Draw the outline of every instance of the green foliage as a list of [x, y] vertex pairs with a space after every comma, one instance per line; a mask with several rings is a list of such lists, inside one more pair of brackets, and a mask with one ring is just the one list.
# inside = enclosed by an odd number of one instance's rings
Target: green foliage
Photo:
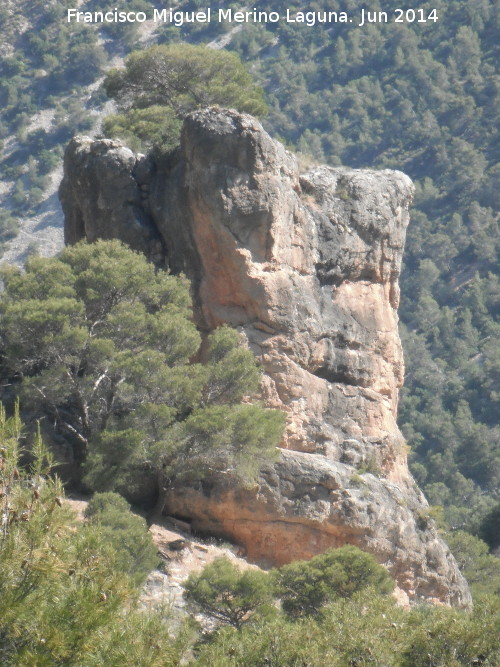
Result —
[[8, 420], [2, 407], [0, 413], [0, 514], [2, 518], [0, 537], [0, 594], [2, 601], [2, 613], [0, 619], [0, 662], [7, 667], [21, 665], [60, 665], [96, 667], [103, 664], [151, 667], [177, 664], [185, 645], [169, 636], [168, 626], [159, 616], [138, 612], [135, 600], [136, 596], [131, 581], [121, 568], [121, 558], [97, 525], [77, 525], [63, 499], [61, 483], [51, 476], [51, 458], [40, 437], [36, 439], [29, 457], [31, 462], [25, 470], [21, 465], [21, 425], [18, 415]]
[[112, 489], [133, 501], [141, 502], [155, 500], [150, 495], [158, 493], [155, 477], [151, 470], [152, 465], [145, 469], [142, 444], [144, 439], [141, 431], [132, 429], [119, 430], [107, 430], [94, 437], [83, 468], [84, 475], [83, 479], [86, 486], [94, 491], [103, 492]]
[[154, 146], [166, 151], [178, 143], [180, 120], [190, 111], [216, 104], [257, 115], [265, 114], [266, 108], [262, 90], [257, 86], [237, 55], [226, 51], [185, 44], [175, 44], [167, 46], [157, 46], [133, 53], [128, 57], [124, 69], [114, 69], [109, 72], [104, 83], [108, 96], [116, 100], [125, 111], [121, 114], [112, 116], [106, 120], [104, 128], [108, 136], [117, 136], [149, 147]]
[[186, 365], [199, 344], [199, 336], [189, 319], [190, 305], [187, 281], [156, 271], [143, 257], [117, 242], [98, 242], [92, 246], [84, 243], [66, 249], [57, 259], [30, 257], [24, 274], [12, 267], [4, 270], [5, 291], [0, 300], [2, 319], [0, 334], [4, 351], [4, 365], [7, 371], [23, 379], [20, 389], [31, 407], [48, 416], [58, 431], [71, 438], [79, 460], [85, 458], [90, 438], [106, 428], [112, 416], [146, 402], [156, 404], [165, 402], [171, 394], [166, 378], [159, 384], [159, 374]]
[[239, 337], [236, 331], [227, 326], [222, 326], [211, 333], [208, 338], [208, 362], [209, 374], [203, 400], [205, 404], [238, 403], [244, 395], [256, 391], [260, 377], [259, 373], [254, 364], [250, 363], [250, 358], [247, 351], [238, 346]]
[[480, 536], [493, 550], [500, 546], [500, 503], [491, 509], [489, 513], [484, 518], [480, 526], [479, 532]]
[[171, 113], [169, 109], [164, 106], [155, 105], [144, 109], [132, 109], [125, 113], [119, 114], [112, 114], [106, 117], [103, 122], [103, 131], [106, 137], [123, 139], [129, 147], [137, 151], [141, 150], [145, 147], [161, 147], [162, 151], [166, 152], [174, 148], [178, 143], [181, 128], [182, 120]]
[[291, 619], [306, 616], [317, 616], [327, 603], [337, 598], [349, 598], [356, 592], [370, 586], [380, 593], [389, 593], [395, 584], [388, 574], [386, 569], [379, 565], [371, 554], [365, 553], [356, 547], [348, 545], [337, 549], [331, 549], [307, 561], [297, 561], [284, 566], [274, 572], [276, 591], [282, 602], [283, 609]]
[[[94, 121], [81, 97], [81, 87], [94, 82], [101, 74], [101, 69], [106, 61], [106, 50], [99, 44], [97, 32], [81, 24], [68, 24], [65, 15], [65, 2], [43, 3], [33, 0], [20, 0], [4, 10], [5, 18], [0, 21], [0, 38], [10, 55], [0, 57], [0, 139], [12, 135], [16, 139], [8, 148], [0, 142], [0, 170], [5, 181], [14, 181], [14, 187], [3, 205], [14, 218], [34, 213], [44, 198], [49, 181], [44, 177], [60, 163], [60, 143], [66, 141], [76, 132], [90, 129]], [[12, 179], [8, 172], [13, 169], [21, 170], [22, 179]], [[38, 167], [37, 173], [25, 167], [29, 160], [34, 160]], [[41, 121], [46, 130], [40, 127], [39, 119], [53, 117], [53, 123]], [[37, 129], [29, 131], [33, 119]], [[57, 106], [64, 112], [58, 113]], [[25, 28], [19, 30], [21, 23]]]
[[427, 667], [431, 665], [438, 667], [457, 667], [481, 664], [495, 666], [500, 659], [500, 651], [497, 639], [500, 631], [500, 609], [499, 600], [489, 599], [485, 601], [477, 601], [473, 615], [440, 608], [423, 608], [414, 610], [409, 618], [412, 632], [411, 641], [403, 652], [398, 664], [402, 667]]
[[131, 513], [127, 502], [118, 494], [111, 492], [95, 494], [86, 509], [85, 514], [90, 524], [96, 524], [100, 526], [103, 538], [110, 543], [117, 553], [116, 567], [130, 577], [136, 585], [142, 584], [150, 572], [158, 566], [159, 562], [157, 551], [144, 519]]
[[130, 511], [130, 504], [120, 494], [113, 492], [104, 492], [102, 493], [95, 493], [85, 508], [84, 515], [86, 519], [92, 520], [104, 512], [121, 512], [126, 513]]
[[498, 644], [499, 616], [498, 601], [490, 598], [478, 601], [473, 613], [426, 606], [407, 611], [397, 606], [391, 598], [381, 596], [369, 588], [354, 594], [352, 598], [335, 600], [326, 607], [320, 617], [305, 617], [292, 622], [282, 615], [272, 620], [247, 624], [239, 631], [229, 628], [220, 629], [210, 642], [201, 646], [197, 658], [197, 664], [213, 667], [259, 667], [266, 664], [275, 667], [300, 667], [307, 665], [318, 667], [343, 667], [355, 665], [366, 667], [373, 665], [388, 667], [432, 666], [439, 667], [469, 667], [480, 664], [491, 667], [497, 664], [500, 657]]
[[4, 374], [14, 378], [28, 408], [48, 417], [58, 436], [64, 436], [73, 448], [77, 461], [85, 463], [85, 483], [97, 491], [115, 490], [132, 497], [145, 499], [145, 486], [159, 493], [176, 479], [203, 477], [208, 471], [236, 475], [248, 482], [254, 479], [262, 462], [274, 459], [283, 428], [283, 414], [252, 404], [239, 404], [243, 396], [256, 390], [260, 376], [252, 353], [239, 345], [239, 335], [225, 326], [208, 335], [206, 364], [192, 364], [190, 360], [197, 351], [201, 340], [192, 320], [187, 280], [157, 270], [143, 257], [116, 241], [100, 241], [91, 245], [82, 243], [66, 248], [58, 258], [29, 257], [25, 274], [11, 267], [3, 270], [5, 291], [0, 297], [0, 335], [3, 348]]
[[158, 46], [132, 53], [127, 60], [125, 70], [111, 70], [106, 77], [105, 86], [108, 95], [127, 108], [133, 107], [142, 109], [156, 105], [165, 106], [172, 109], [177, 116], [181, 116], [196, 108], [218, 104], [231, 107], [257, 115], [265, 111], [261, 90], [253, 82], [251, 77], [236, 55], [217, 50], [183, 44], [169, 46]]
[[500, 597], [500, 559], [488, 553], [488, 544], [464, 531], [456, 531], [445, 535], [445, 539], [456, 560], [460, 569], [471, 586], [474, 596], [481, 594], [493, 594]]
[[382, 470], [375, 456], [371, 455], [359, 464], [358, 469], [358, 473], [361, 474], [369, 473], [375, 476], [381, 476]]
[[238, 633], [229, 628], [220, 630], [211, 643], [202, 647], [198, 659], [198, 664], [213, 667], [256, 667], [269, 664], [273, 667], [300, 667], [307, 664], [316, 667], [345, 667], [349, 665], [381, 665], [396, 667], [398, 654], [404, 644], [404, 635], [393, 629], [390, 624], [399, 622], [404, 613], [395, 606], [392, 600], [379, 597], [369, 589], [348, 600], [340, 599], [328, 606], [321, 618], [306, 617], [292, 622], [282, 615], [272, 621], [247, 625]]
[[[230, 473], [238, 476], [244, 481], [253, 482], [264, 461], [276, 460], [278, 453], [277, 448], [284, 428], [284, 415], [277, 411], [265, 410], [261, 406], [253, 404], [243, 404], [234, 406], [222, 405], [198, 408], [185, 421], [175, 423], [160, 446], [159, 455], [162, 467], [167, 476], [196, 478], [200, 476], [205, 476], [208, 471]], [[185, 463], [186, 456], [191, 461], [188, 468]]]
[[[113, 23], [103, 24], [102, 29], [107, 38], [111, 38], [117, 41], [128, 50], [136, 45], [139, 35], [141, 23], [128, 21]], [[148, 16], [151, 12], [151, 4], [145, 0], [116, 0], [112, 1], [108, 0], [86, 0], [85, 5], [85, 10], [96, 11], [112, 11], [116, 8], [118, 11], [135, 12], [145, 12]]]
[[269, 574], [259, 571], [248, 570], [243, 572], [226, 557], [216, 559], [199, 574], [191, 574], [184, 586], [186, 599], [197, 604], [205, 613], [218, 621], [239, 629], [250, 620], [266, 617], [268, 621], [274, 616], [271, 603], [274, 596], [280, 598], [283, 610], [289, 619], [295, 619], [312, 616], [317, 618], [326, 605], [339, 598], [349, 599], [358, 591], [369, 588], [375, 596], [388, 593], [393, 589], [394, 585], [386, 570], [378, 564], [372, 556], [351, 545], [336, 549], [332, 549], [307, 561], [297, 561], [273, 571]]
[[[0, 511], [4, 518], [0, 540], [0, 593], [2, 597], [2, 614], [0, 620], [0, 658], [3, 665], [61, 664], [75, 666], [123, 665], [133, 667], [167, 667], [186, 663], [185, 653], [191, 638], [182, 632], [176, 639], [162, 616], [137, 611], [131, 580], [123, 571], [121, 558], [96, 518], [111, 513], [126, 514], [126, 501], [114, 494], [96, 495], [87, 508], [92, 521], [76, 526], [63, 500], [60, 482], [50, 477], [51, 457], [39, 437], [35, 440], [27, 470], [20, 466], [21, 424], [17, 415], [9, 421], [0, 410]], [[270, 604], [273, 593], [270, 574], [252, 571], [240, 572], [226, 559], [217, 560], [200, 573], [188, 579], [186, 597], [200, 605], [205, 613], [226, 624], [196, 647], [196, 664], [218, 667], [256, 667], [260, 665], [334, 667], [377, 664], [392, 667], [468, 667], [478, 664], [494, 667], [500, 659], [498, 642], [500, 615], [498, 597], [477, 598], [473, 613], [423, 605], [408, 611], [397, 606], [391, 598], [379, 593], [387, 589], [377, 576], [375, 588], [368, 586], [366, 574], [359, 566], [359, 550], [336, 550], [354, 582], [341, 577], [342, 594], [329, 592], [320, 614], [289, 619]], [[486, 546], [464, 534], [465, 541], [454, 546], [460, 565], [468, 568], [486, 555]], [[325, 574], [332, 572], [326, 561]]]
[[8, 241], [13, 238], [17, 235], [19, 225], [16, 218], [5, 211], [0, 211], [0, 248]]
[[194, 602], [204, 613], [223, 624], [227, 624], [239, 629], [245, 624], [264, 614], [268, 619], [272, 597], [272, 587], [269, 580], [269, 575], [263, 572], [255, 570], [247, 570], [243, 572], [226, 557], [220, 557], [204, 568], [200, 574], [191, 574], [184, 585], [184, 597], [190, 602]]

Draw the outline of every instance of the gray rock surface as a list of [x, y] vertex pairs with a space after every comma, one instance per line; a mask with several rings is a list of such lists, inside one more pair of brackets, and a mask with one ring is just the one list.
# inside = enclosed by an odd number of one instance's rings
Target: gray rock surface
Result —
[[403, 381], [403, 358], [397, 329], [398, 281], [413, 187], [409, 178], [400, 172], [318, 167], [300, 176], [295, 157], [271, 139], [253, 117], [226, 110], [207, 109], [191, 114], [185, 121], [180, 149], [158, 165], [115, 142], [74, 138], [66, 152], [61, 198], [66, 218], [66, 241], [118, 237], [157, 262], [192, 278], [196, 318], [201, 329], [207, 331], [225, 322], [237, 326], [264, 368], [261, 397], [268, 405], [286, 411], [287, 423], [280, 462], [263, 473], [258, 489], [240, 490], [213, 479], [170, 494], [170, 512], [192, 521], [196, 528], [236, 539], [254, 560], [278, 563], [314, 555], [331, 546], [352, 543], [372, 552], [386, 565], [410, 599], [428, 598], [465, 607], [471, 601], [467, 586], [429, 516], [427, 504], [408, 472], [405, 444], [396, 424], [398, 391]]
[[[109, 140], [94, 140], [88, 137], [75, 137], [69, 144], [65, 155], [64, 176], [59, 191], [59, 195], [65, 218], [64, 239], [66, 244], [72, 244], [85, 237], [90, 241], [100, 238], [106, 239], [119, 238], [132, 247], [143, 252], [155, 262], [161, 263], [164, 256], [162, 241], [148, 211], [147, 203], [153, 165], [144, 155], [136, 155], [128, 148]], [[72, 178], [68, 180], [67, 173], [72, 173]]]

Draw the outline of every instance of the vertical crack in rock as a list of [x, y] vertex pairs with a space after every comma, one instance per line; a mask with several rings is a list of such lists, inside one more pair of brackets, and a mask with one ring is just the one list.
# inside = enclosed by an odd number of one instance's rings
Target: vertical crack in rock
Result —
[[174, 492], [169, 499], [170, 511], [189, 518], [196, 529], [230, 537], [245, 546], [249, 558], [275, 564], [310, 557], [330, 547], [351, 543], [373, 553], [390, 571], [410, 599], [430, 599], [460, 606], [471, 604], [467, 585], [428, 515], [427, 503], [408, 472], [405, 443], [396, 423], [397, 404], [404, 371], [402, 351], [397, 328], [398, 282], [413, 186], [409, 178], [400, 172], [317, 167], [300, 176], [295, 157], [270, 138], [254, 118], [232, 111], [204, 109], [185, 118], [180, 149], [159, 165], [113, 141], [76, 138], [68, 146], [60, 195], [66, 218], [66, 242], [117, 237], [175, 272], [184, 271], [192, 280], [197, 321], [206, 331], [226, 322], [239, 328], [264, 369], [260, 395], [267, 405], [286, 411], [287, 423], [279, 462], [263, 470], [258, 488], [245, 491], [215, 478]]

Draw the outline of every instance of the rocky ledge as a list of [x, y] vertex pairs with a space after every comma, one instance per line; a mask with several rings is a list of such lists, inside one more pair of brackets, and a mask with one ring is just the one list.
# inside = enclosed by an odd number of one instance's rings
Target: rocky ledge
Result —
[[84, 238], [119, 238], [175, 272], [183, 271], [193, 280], [196, 319], [205, 332], [225, 322], [238, 327], [264, 369], [261, 397], [267, 405], [284, 410], [288, 419], [279, 462], [263, 470], [258, 487], [240, 490], [224, 480], [212, 479], [171, 493], [168, 511], [191, 522], [195, 529], [230, 537], [245, 548], [250, 559], [275, 565], [312, 556], [330, 547], [351, 543], [373, 553], [388, 569], [411, 600], [428, 599], [459, 606], [470, 605], [470, 593], [448, 548], [438, 535], [426, 501], [408, 472], [405, 443], [396, 423], [398, 391], [403, 381], [403, 357], [397, 329], [398, 281], [413, 185], [401, 172], [361, 170], [320, 166], [300, 175], [295, 157], [267, 135], [255, 118], [229, 110], [205, 109], [186, 117], [180, 149], [160, 162], [134, 153], [118, 142], [77, 137], [67, 147], [60, 195], [65, 215], [65, 239], [70, 244]]

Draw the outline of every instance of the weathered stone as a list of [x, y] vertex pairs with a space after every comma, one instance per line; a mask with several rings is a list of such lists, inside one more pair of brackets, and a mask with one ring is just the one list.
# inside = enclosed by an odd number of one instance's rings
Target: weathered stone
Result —
[[403, 359], [397, 328], [398, 280], [413, 188], [410, 179], [400, 172], [318, 167], [300, 176], [295, 157], [268, 136], [254, 118], [231, 111], [208, 109], [191, 114], [184, 123], [181, 148], [160, 165], [154, 165], [115, 142], [75, 139], [67, 149], [62, 189], [68, 243], [82, 238], [117, 237], [157, 259], [158, 248], [165, 248], [172, 271], [185, 271], [193, 281], [196, 316], [201, 329], [208, 330], [226, 322], [238, 327], [264, 369], [261, 399], [288, 414], [281, 461], [263, 471], [258, 488], [243, 491], [217, 478], [174, 490], [169, 497], [169, 512], [192, 522], [195, 529], [227, 536], [244, 545], [250, 558], [274, 564], [311, 556], [328, 548], [351, 542], [371, 552], [386, 565], [410, 599], [426, 598], [463, 606], [471, 602], [467, 586], [428, 515], [427, 503], [409, 475], [404, 442], [396, 424], [398, 392], [403, 380]]
[[90, 240], [119, 238], [132, 247], [143, 252], [155, 262], [161, 263], [164, 257], [163, 243], [145, 205], [141, 186], [149, 182], [153, 165], [151, 160], [142, 155], [136, 155], [128, 148], [110, 140], [93, 140], [88, 137], [74, 137], [65, 152], [64, 175], [59, 192], [61, 203], [65, 217], [64, 237], [66, 243], [73, 244], [85, 237]]
[[202, 482], [197, 487], [175, 489], [170, 498], [170, 510], [192, 517], [192, 530], [230, 536], [246, 548], [247, 557], [262, 564], [279, 565], [301, 558], [308, 558], [329, 548], [352, 544], [372, 553], [387, 567], [400, 586], [412, 600], [423, 598], [461, 606], [470, 602], [467, 588], [449, 550], [440, 539], [429, 516], [425, 501], [420, 493], [371, 474], [357, 475], [351, 466], [332, 461], [321, 455], [285, 450], [278, 464], [264, 469], [258, 489], [235, 489], [213, 480]]

